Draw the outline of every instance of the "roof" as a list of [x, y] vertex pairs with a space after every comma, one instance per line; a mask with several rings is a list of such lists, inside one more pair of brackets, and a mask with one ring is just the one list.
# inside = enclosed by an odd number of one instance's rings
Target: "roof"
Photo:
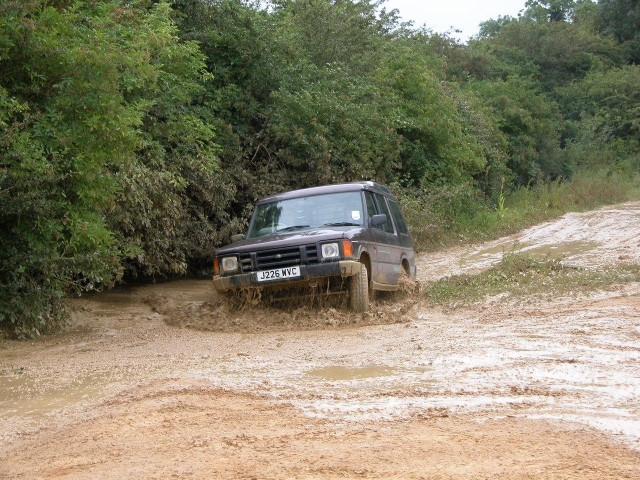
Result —
[[336, 184], [321, 186], [289, 191], [267, 197], [258, 201], [257, 204], [269, 203], [271, 202], [303, 197], [323, 194], [367, 190], [392, 198], [394, 198], [388, 187], [371, 181], [363, 181], [359, 182]]

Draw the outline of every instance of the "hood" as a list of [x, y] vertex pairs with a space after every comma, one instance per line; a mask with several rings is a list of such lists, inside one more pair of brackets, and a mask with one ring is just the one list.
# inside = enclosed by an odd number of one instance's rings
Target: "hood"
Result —
[[239, 253], [269, 249], [274, 248], [284, 248], [316, 243], [345, 237], [346, 232], [354, 229], [354, 227], [333, 227], [329, 228], [325, 227], [307, 230], [291, 232], [270, 234], [254, 238], [245, 239], [225, 246], [217, 250], [216, 255], [221, 255], [229, 253]]

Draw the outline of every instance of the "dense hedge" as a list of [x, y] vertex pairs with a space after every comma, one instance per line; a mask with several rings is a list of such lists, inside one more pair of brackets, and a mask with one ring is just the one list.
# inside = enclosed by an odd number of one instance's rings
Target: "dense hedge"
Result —
[[[244, 227], [254, 200], [282, 189], [369, 178], [395, 185], [420, 229], [419, 238], [431, 238], [423, 220], [432, 216], [442, 235], [457, 216], [491, 208], [512, 189], [570, 177], [575, 169], [637, 170], [640, 134], [637, 118], [640, 87], [638, 35], [630, 16], [619, 16], [619, 2], [531, 1], [519, 19], [504, 17], [484, 23], [480, 35], [467, 44], [401, 23], [396, 14], [375, 0], [275, 0], [267, 5], [239, 0], [109, 1], [32, 0], [25, 2], [5, 0], [0, 3], [0, 327], [11, 336], [31, 336], [54, 330], [64, 318], [64, 295], [111, 286], [122, 278], [164, 276], [207, 268], [213, 249]], [[627, 2], [632, 12], [638, 12], [637, 2]]]

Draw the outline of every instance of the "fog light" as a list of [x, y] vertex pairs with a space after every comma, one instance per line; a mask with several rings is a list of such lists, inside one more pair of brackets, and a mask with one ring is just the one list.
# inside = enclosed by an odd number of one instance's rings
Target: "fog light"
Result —
[[334, 258], [339, 257], [339, 250], [338, 243], [328, 243], [330, 244], [326, 244], [322, 245], [321, 249], [322, 257], [325, 258]]

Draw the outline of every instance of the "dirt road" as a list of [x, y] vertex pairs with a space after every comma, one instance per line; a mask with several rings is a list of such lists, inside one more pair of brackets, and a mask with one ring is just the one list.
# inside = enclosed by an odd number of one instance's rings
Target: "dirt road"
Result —
[[[0, 343], [0, 478], [485, 478], [640, 479], [640, 283], [629, 282], [587, 295], [577, 291], [572, 297], [516, 302], [496, 297], [450, 311], [432, 305], [422, 296], [380, 299], [371, 313], [360, 316], [340, 310], [323, 311], [255, 309], [236, 315], [214, 302], [209, 281], [180, 281], [113, 291], [76, 300], [72, 323], [65, 333], [33, 341]], [[575, 266], [595, 269], [618, 262], [640, 262], [640, 203], [631, 203], [586, 213], [573, 213], [507, 238], [477, 246], [460, 247], [419, 257], [419, 272], [423, 283], [455, 273], [479, 271], [498, 261], [505, 252], [523, 250], [536, 255], [554, 255]]]

